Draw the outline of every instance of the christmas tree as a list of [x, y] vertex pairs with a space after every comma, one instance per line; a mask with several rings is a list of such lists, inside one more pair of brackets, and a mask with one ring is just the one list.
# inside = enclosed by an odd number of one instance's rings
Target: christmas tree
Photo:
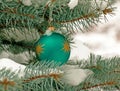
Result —
[[[116, 0], [57, 0], [0, 0], [0, 63], [5, 63], [0, 65], [0, 91], [90, 91], [115, 91], [120, 90], [120, 57], [106, 58], [101, 56], [90, 53], [88, 59], [84, 59], [80, 60], [75, 57], [71, 57], [73, 54], [72, 50], [74, 49], [74, 45], [76, 41], [73, 36], [79, 32], [85, 32], [90, 31], [89, 27], [95, 25], [103, 19], [105, 20], [107, 15], [111, 15], [114, 13], [115, 7], [112, 6]], [[76, 51], [81, 51], [80, 49]]]

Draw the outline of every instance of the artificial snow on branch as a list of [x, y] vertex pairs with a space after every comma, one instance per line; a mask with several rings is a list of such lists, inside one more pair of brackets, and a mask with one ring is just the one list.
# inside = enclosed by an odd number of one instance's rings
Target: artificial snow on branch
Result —
[[33, 5], [32, 4], [31, 0], [22, 0], [22, 3], [27, 6]]
[[68, 5], [70, 9], [74, 9], [78, 4], [78, 1], [80, 0], [70, 0], [70, 3], [69, 1]]

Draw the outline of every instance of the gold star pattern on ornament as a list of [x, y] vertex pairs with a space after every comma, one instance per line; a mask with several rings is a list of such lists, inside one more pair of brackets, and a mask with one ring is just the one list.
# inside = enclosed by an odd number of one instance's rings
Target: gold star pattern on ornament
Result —
[[69, 44], [66, 40], [63, 45], [63, 49], [65, 52], [69, 52], [70, 50]]
[[43, 46], [45, 46], [40, 44], [36, 46], [36, 52], [37, 54], [41, 54], [43, 51]]

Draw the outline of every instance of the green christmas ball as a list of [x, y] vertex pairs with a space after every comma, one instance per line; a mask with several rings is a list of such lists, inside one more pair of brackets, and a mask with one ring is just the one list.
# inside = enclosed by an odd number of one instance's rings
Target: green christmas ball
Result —
[[58, 33], [53, 33], [49, 35], [44, 35], [40, 37], [40, 39], [36, 42], [35, 47], [36, 54], [39, 60], [42, 61], [54, 61], [55, 63], [59, 63], [60, 65], [64, 64], [68, 61], [70, 54], [70, 46], [68, 40], [62, 35]]

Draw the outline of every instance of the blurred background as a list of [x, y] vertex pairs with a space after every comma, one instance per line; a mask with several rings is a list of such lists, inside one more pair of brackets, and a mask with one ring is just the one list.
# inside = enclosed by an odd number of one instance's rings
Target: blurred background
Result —
[[117, 8], [115, 9], [114, 14], [115, 15], [110, 16], [108, 15], [107, 17], [108, 21], [106, 21], [102, 20], [102, 23], [99, 23], [98, 26], [94, 26], [91, 28], [90, 29], [91, 31], [83, 33], [81, 33], [77, 34], [76, 39], [77, 39], [83, 42], [85, 46], [86, 45], [90, 50], [91, 52], [92, 50], [92, 53], [99, 55], [101, 55], [105, 57], [107, 57], [120, 56], [120, 0], [117, 0], [119, 1], [115, 0], [118, 1], [112, 6]]

